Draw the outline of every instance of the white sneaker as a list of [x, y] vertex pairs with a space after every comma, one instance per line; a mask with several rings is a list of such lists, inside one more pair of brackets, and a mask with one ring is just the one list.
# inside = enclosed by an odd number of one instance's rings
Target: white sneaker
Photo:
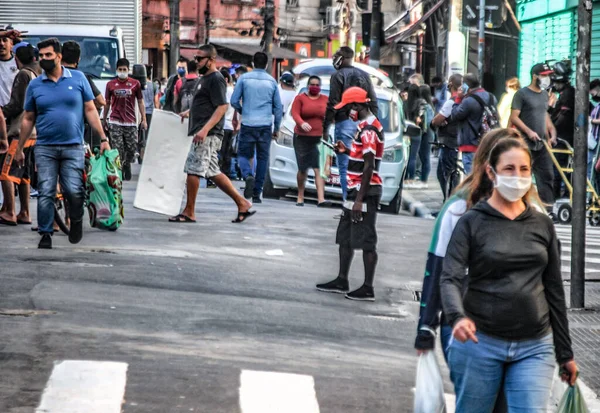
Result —
[[414, 189], [415, 187], [415, 182], [411, 180], [405, 180], [404, 183], [404, 188], [409, 189]]

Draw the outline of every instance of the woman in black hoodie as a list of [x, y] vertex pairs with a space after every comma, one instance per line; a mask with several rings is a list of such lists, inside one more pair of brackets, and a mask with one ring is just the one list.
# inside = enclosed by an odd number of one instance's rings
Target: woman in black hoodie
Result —
[[498, 142], [491, 152], [488, 167], [480, 174], [473, 196], [489, 198], [478, 203], [459, 220], [451, 239], [444, 262], [441, 280], [441, 294], [444, 312], [454, 332], [449, 352], [449, 364], [457, 399], [456, 413], [491, 412], [499, 392], [504, 391], [509, 411], [530, 412], [545, 411], [549, 397], [555, 358], [561, 367], [562, 379], [574, 385], [577, 373], [570, 341], [564, 291], [562, 285], [560, 256], [557, 236], [551, 219], [531, 206], [539, 202], [531, 181], [531, 155], [526, 144], [521, 139], [507, 138]]

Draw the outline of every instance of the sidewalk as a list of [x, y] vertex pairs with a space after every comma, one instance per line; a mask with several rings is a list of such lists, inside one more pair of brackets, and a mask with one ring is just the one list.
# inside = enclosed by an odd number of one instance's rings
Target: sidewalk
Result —
[[437, 177], [437, 172], [438, 158], [432, 155], [431, 160], [431, 171], [428, 182], [428, 189], [413, 189], [405, 188], [403, 191], [403, 209], [411, 212], [412, 215], [424, 218], [430, 218], [438, 213], [441, 209], [443, 202], [443, 197]]

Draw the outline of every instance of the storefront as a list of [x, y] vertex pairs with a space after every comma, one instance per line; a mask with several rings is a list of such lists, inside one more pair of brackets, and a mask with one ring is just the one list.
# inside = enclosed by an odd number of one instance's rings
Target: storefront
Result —
[[[577, 34], [577, 0], [518, 0], [516, 13], [522, 28], [519, 41], [518, 76], [523, 86], [529, 84], [531, 79], [530, 72], [532, 66], [537, 63], [547, 61], [551, 64], [554, 62], [567, 59], [571, 61], [574, 68], [576, 64]], [[591, 78], [600, 78], [600, 0], [594, 0], [592, 29]]]

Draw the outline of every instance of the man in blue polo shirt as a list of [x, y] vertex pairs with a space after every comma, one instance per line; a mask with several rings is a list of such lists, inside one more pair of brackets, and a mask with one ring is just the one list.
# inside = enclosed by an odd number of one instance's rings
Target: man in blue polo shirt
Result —
[[24, 107], [25, 111], [15, 159], [21, 165], [24, 161], [23, 148], [35, 125], [37, 132], [37, 140], [34, 151], [38, 177], [38, 216], [39, 232], [42, 237], [38, 247], [44, 249], [51, 249], [54, 217], [54, 203], [57, 187], [57, 179], [60, 175], [61, 189], [69, 202], [70, 226], [69, 242], [78, 243], [82, 237], [82, 223], [84, 211], [84, 192], [83, 171], [85, 162], [83, 145], [84, 123], [84, 114], [93, 130], [101, 137], [101, 151], [109, 149], [108, 141], [101, 125], [98, 113], [94, 104], [94, 97], [85, 75], [77, 71], [72, 71], [61, 66], [61, 46], [57, 38], [50, 38], [38, 43], [41, 68], [45, 71], [42, 75], [31, 81], [27, 90]]

